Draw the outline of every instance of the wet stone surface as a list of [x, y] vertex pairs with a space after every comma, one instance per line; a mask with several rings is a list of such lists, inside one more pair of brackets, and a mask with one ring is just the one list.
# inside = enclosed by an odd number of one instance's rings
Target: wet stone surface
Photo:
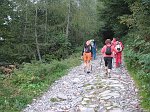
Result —
[[72, 69], [68, 74], [57, 81], [50, 87], [48, 91], [44, 93], [42, 97], [33, 100], [32, 104], [30, 104], [21, 112], [145, 112], [140, 108], [139, 103], [138, 94], [138, 90], [135, 86], [134, 81], [132, 80], [124, 66], [120, 68], [113, 68], [111, 72], [111, 78], [108, 78], [105, 76], [104, 63], [103, 61], [100, 65], [100, 60], [101, 56], [98, 56], [97, 59], [92, 61], [92, 67], [93, 71], [89, 74], [85, 73], [83, 68], [83, 64]]

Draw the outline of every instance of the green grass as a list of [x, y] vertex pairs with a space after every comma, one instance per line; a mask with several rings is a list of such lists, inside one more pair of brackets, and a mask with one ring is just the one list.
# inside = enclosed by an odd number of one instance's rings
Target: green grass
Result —
[[131, 78], [132, 76], [135, 82], [137, 87], [138, 87], [139, 91], [140, 101], [141, 101], [140, 103], [142, 107], [143, 108], [148, 111], [150, 111], [150, 80], [148, 81], [146, 80], [150, 78], [143, 78], [148, 75], [149, 77], [150, 75], [150, 74], [147, 74], [143, 72], [142, 71], [139, 67], [133, 67], [132, 65], [127, 58], [127, 56], [125, 59], [126, 65], [130, 75], [131, 75]]
[[27, 104], [31, 103], [33, 98], [35, 98], [39, 96], [45, 91], [49, 88], [48, 87], [61, 77], [67, 74], [68, 70], [72, 67], [79, 65], [81, 63], [80, 58], [80, 54], [78, 53], [75, 54], [73, 54], [70, 58], [60, 61], [54, 61], [49, 64], [37, 62], [32, 63], [27, 63], [23, 65], [20, 69], [15, 71], [14, 74], [13, 73], [11, 77], [5, 77], [4, 75], [0, 74], [0, 108], [1, 112], [18, 112], [24, 108], [25, 108]]
[[53, 102], [58, 102], [60, 101], [56, 98], [51, 98], [50, 101]]

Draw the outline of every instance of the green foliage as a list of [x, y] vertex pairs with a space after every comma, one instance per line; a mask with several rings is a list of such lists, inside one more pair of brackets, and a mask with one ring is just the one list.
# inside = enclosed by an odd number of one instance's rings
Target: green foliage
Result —
[[149, 106], [150, 108], [150, 87], [149, 89], [150, 85], [150, 53], [148, 52], [146, 53], [145, 51], [147, 46], [144, 44], [148, 42], [138, 41], [137, 42], [135, 38], [128, 38], [127, 36], [125, 37], [129, 39], [126, 42], [125, 51], [124, 53], [126, 61], [128, 68], [129, 71], [139, 87], [140, 91], [141, 101], [141, 105], [146, 109], [150, 109]]
[[150, 42], [150, 25], [149, 27], [150, 22], [149, 20], [150, 18], [149, 13], [150, 9], [148, 8], [149, 6], [150, 5], [146, 2], [148, 1], [137, 1], [133, 3], [131, 3], [129, 2], [130, 7], [132, 14], [133, 15], [125, 15], [121, 17], [121, 22], [127, 24], [127, 25], [130, 29], [130, 33], [129, 31], [127, 38], [126, 36], [126, 50], [125, 54], [128, 67], [137, 83], [140, 89], [141, 100], [141, 104], [145, 109], [150, 110], [150, 48], [149, 50]]
[[123, 0], [118, 0], [120, 1], [116, 0], [115, 1], [113, 0], [98, 0], [98, 5], [97, 7], [99, 19], [100, 22], [104, 24], [101, 25], [104, 27], [99, 26], [102, 28], [100, 28], [101, 32], [103, 30], [111, 29], [114, 33], [115, 34], [114, 37], [122, 36], [126, 34], [128, 30], [127, 26], [124, 24], [120, 24], [119, 19], [118, 17], [123, 15], [125, 14], [129, 14], [131, 13], [128, 7], [128, 4]]
[[127, 65], [129, 70], [139, 86], [142, 99], [141, 100], [141, 105], [145, 108], [149, 110], [150, 110], [150, 73], [150, 48], [149, 50], [150, 42], [150, 15], [150, 5], [148, 0], [98, 0], [98, 9], [97, 7], [99, 17], [99, 21], [102, 21], [103, 25], [104, 26], [99, 29], [102, 31], [109, 31], [110, 29], [115, 32], [115, 33], [114, 37], [119, 36], [124, 36], [123, 38], [123, 42], [125, 45], [125, 53], [124, 53]]
[[[78, 6], [76, 1], [71, 0], [69, 28], [69, 34], [66, 38], [66, 30], [68, 22], [67, 20], [68, 12], [68, 5], [70, 0], [50, 0], [52, 1], [45, 0], [39, 1], [35, 4], [30, 0], [15, 0], [11, 1], [7, 0], [2, 0], [0, 5], [2, 10], [1, 10], [0, 26], [1, 28], [0, 33], [0, 37], [2, 36], [6, 41], [0, 41], [1, 46], [0, 47], [0, 61], [16, 62], [20, 63], [25, 62], [29, 62], [32, 60], [38, 60], [39, 53], [44, 61], [52, 61], [53, 59], [60, 60], [66, 58], [71, 54], [72, 54], [76, 47], [82, 45], [85, 40], [93, 38], [93, 34], [97, 31], [98, 27], [97, 27], [96, 2], [89, 0], [80, 0]], [[91, 35], [86, 35], [86, 32], [90, 32]], [[36, 8], [37, 10], [37, 16], [36, 13]], [[7, 17], [9, 15], [10, 19]], [[36, 38], [37, 40], [39, 42], [36, 42]], [[36, 35], [35, 30], [37, 33]], [[39, 48], [38, 50], [37, 45]]]
[[18, 112], [26, 106], [27, 104], [32, 102], [32, 99], [40, 95], [53, 83], [68, 72], [68, 69], [71, 67], [76, 66], [81, 63], [80, 60], [80, 55], [79, 53], [75, 53], [77, 54], [73, 54], [69, 59], [67, 59], [60, 61], [53, 61], [49, 64], [44, 63], [46, 64], [40, 62], [34, 61], [31, 63], [24, 63], [20, 69], [15, 71], [12, 75], [11, 77], [7, 77], [3, 76], [0, 74], [0, 96], [1, 94], [0, 101], [0, 110], [3, 110], [3, 112]]
[[[68, 57], [74, 50], [71, 45], [71, 43], [67, 40], [69, 39], [65, 38], [65, 35], [61, 34], [57, 34], [59, 35], [55, 35], [53, 38], [53, 39], [50, 40], [52, 44], [47, 45], [49, 46], [49, 47], [46, 53], [45, 52], [45, 55], [43, 51], [44, 56], [43, 54], [43, 59], [45, 62], [49, 62], [53, 60], [53, 59], [58, 60], [64, 59]], [[43, 48], [44, 49], [40, 52], [43, 53], [41, 52], [45, 49]]]

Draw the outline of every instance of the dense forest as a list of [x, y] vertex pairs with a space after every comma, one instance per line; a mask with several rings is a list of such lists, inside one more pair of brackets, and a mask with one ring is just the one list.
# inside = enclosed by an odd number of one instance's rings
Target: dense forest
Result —
[[[1, 72], [0, 81], [1, 86], [0, 95], [4, 97], [0, 97], [0, 110], [9, 111], [7, 110], [17, 111], [23, 108], [27, 103], [31, 102], [31, 99], [39, 94], [42, 88], [46, 88], [48, 84], [51, 84], [55, 80], [48, 81], [52, 77], [56, 80], [60, 76], [59, 72], [69, 68], [77, 64], [68, 64], [66, 59], [71, 59], [73, 63], [79, 63], [79, 59], [81, 54], [81, 50], [84, 42], [89, 39], [95, 39], [99, 48], [101, 46], [106, 38], [120, 37], [125, 45], [124, 56], [127, 67], [140, 89], [141, 101], [142, 106], [147, 109], [150, 109], [150, 60], [150, 15], [150, 0], [0, 0], [0, 66], [6, 66], [10, 64], [17, 65], [17, 69], [12, 73], [11, 77], [8, 77]], [[32, 93], [27, 97], [27, 91]], [[54, 74], [50, 78], [49, 74]], [[47, 81], [45, 81], [46, 77]]]
[[43, 0], [39, 1], [35, 0], [32, 1], [28, 0], [12, 0], [14, 1], [6, 0], [2, 0], [0, 6], [1, 4], [1, 33], [0, 35], [2, 40], [1, 43], [1, 48], [0, 52], [1, 56], [1, 61], [7, 61], [5, 62], [15, 63], [30, 62], [31, 60], [48, 61], [52, 59], [63, 59], [72, 53], [77, 46], [82, 45], [86, 38], [90, 38], [95, 35], [96, 35], [96, 31], [98, 27], [96, 19], [96, 7], [93, 1], [89, 0], [85, 1], [58, 0]]

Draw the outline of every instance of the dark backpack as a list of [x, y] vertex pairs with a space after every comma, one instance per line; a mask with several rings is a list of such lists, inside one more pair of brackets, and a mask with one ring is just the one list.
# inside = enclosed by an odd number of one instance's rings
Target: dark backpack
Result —
[[84, 52], [87, 53], [91, 52], [91, 45], [86, 46], [84, 48]]
[[106, 50], [105, 54], [107, 55], [111, 55], [112, 54], [111, 50], [111, 46], [106, 46]]

